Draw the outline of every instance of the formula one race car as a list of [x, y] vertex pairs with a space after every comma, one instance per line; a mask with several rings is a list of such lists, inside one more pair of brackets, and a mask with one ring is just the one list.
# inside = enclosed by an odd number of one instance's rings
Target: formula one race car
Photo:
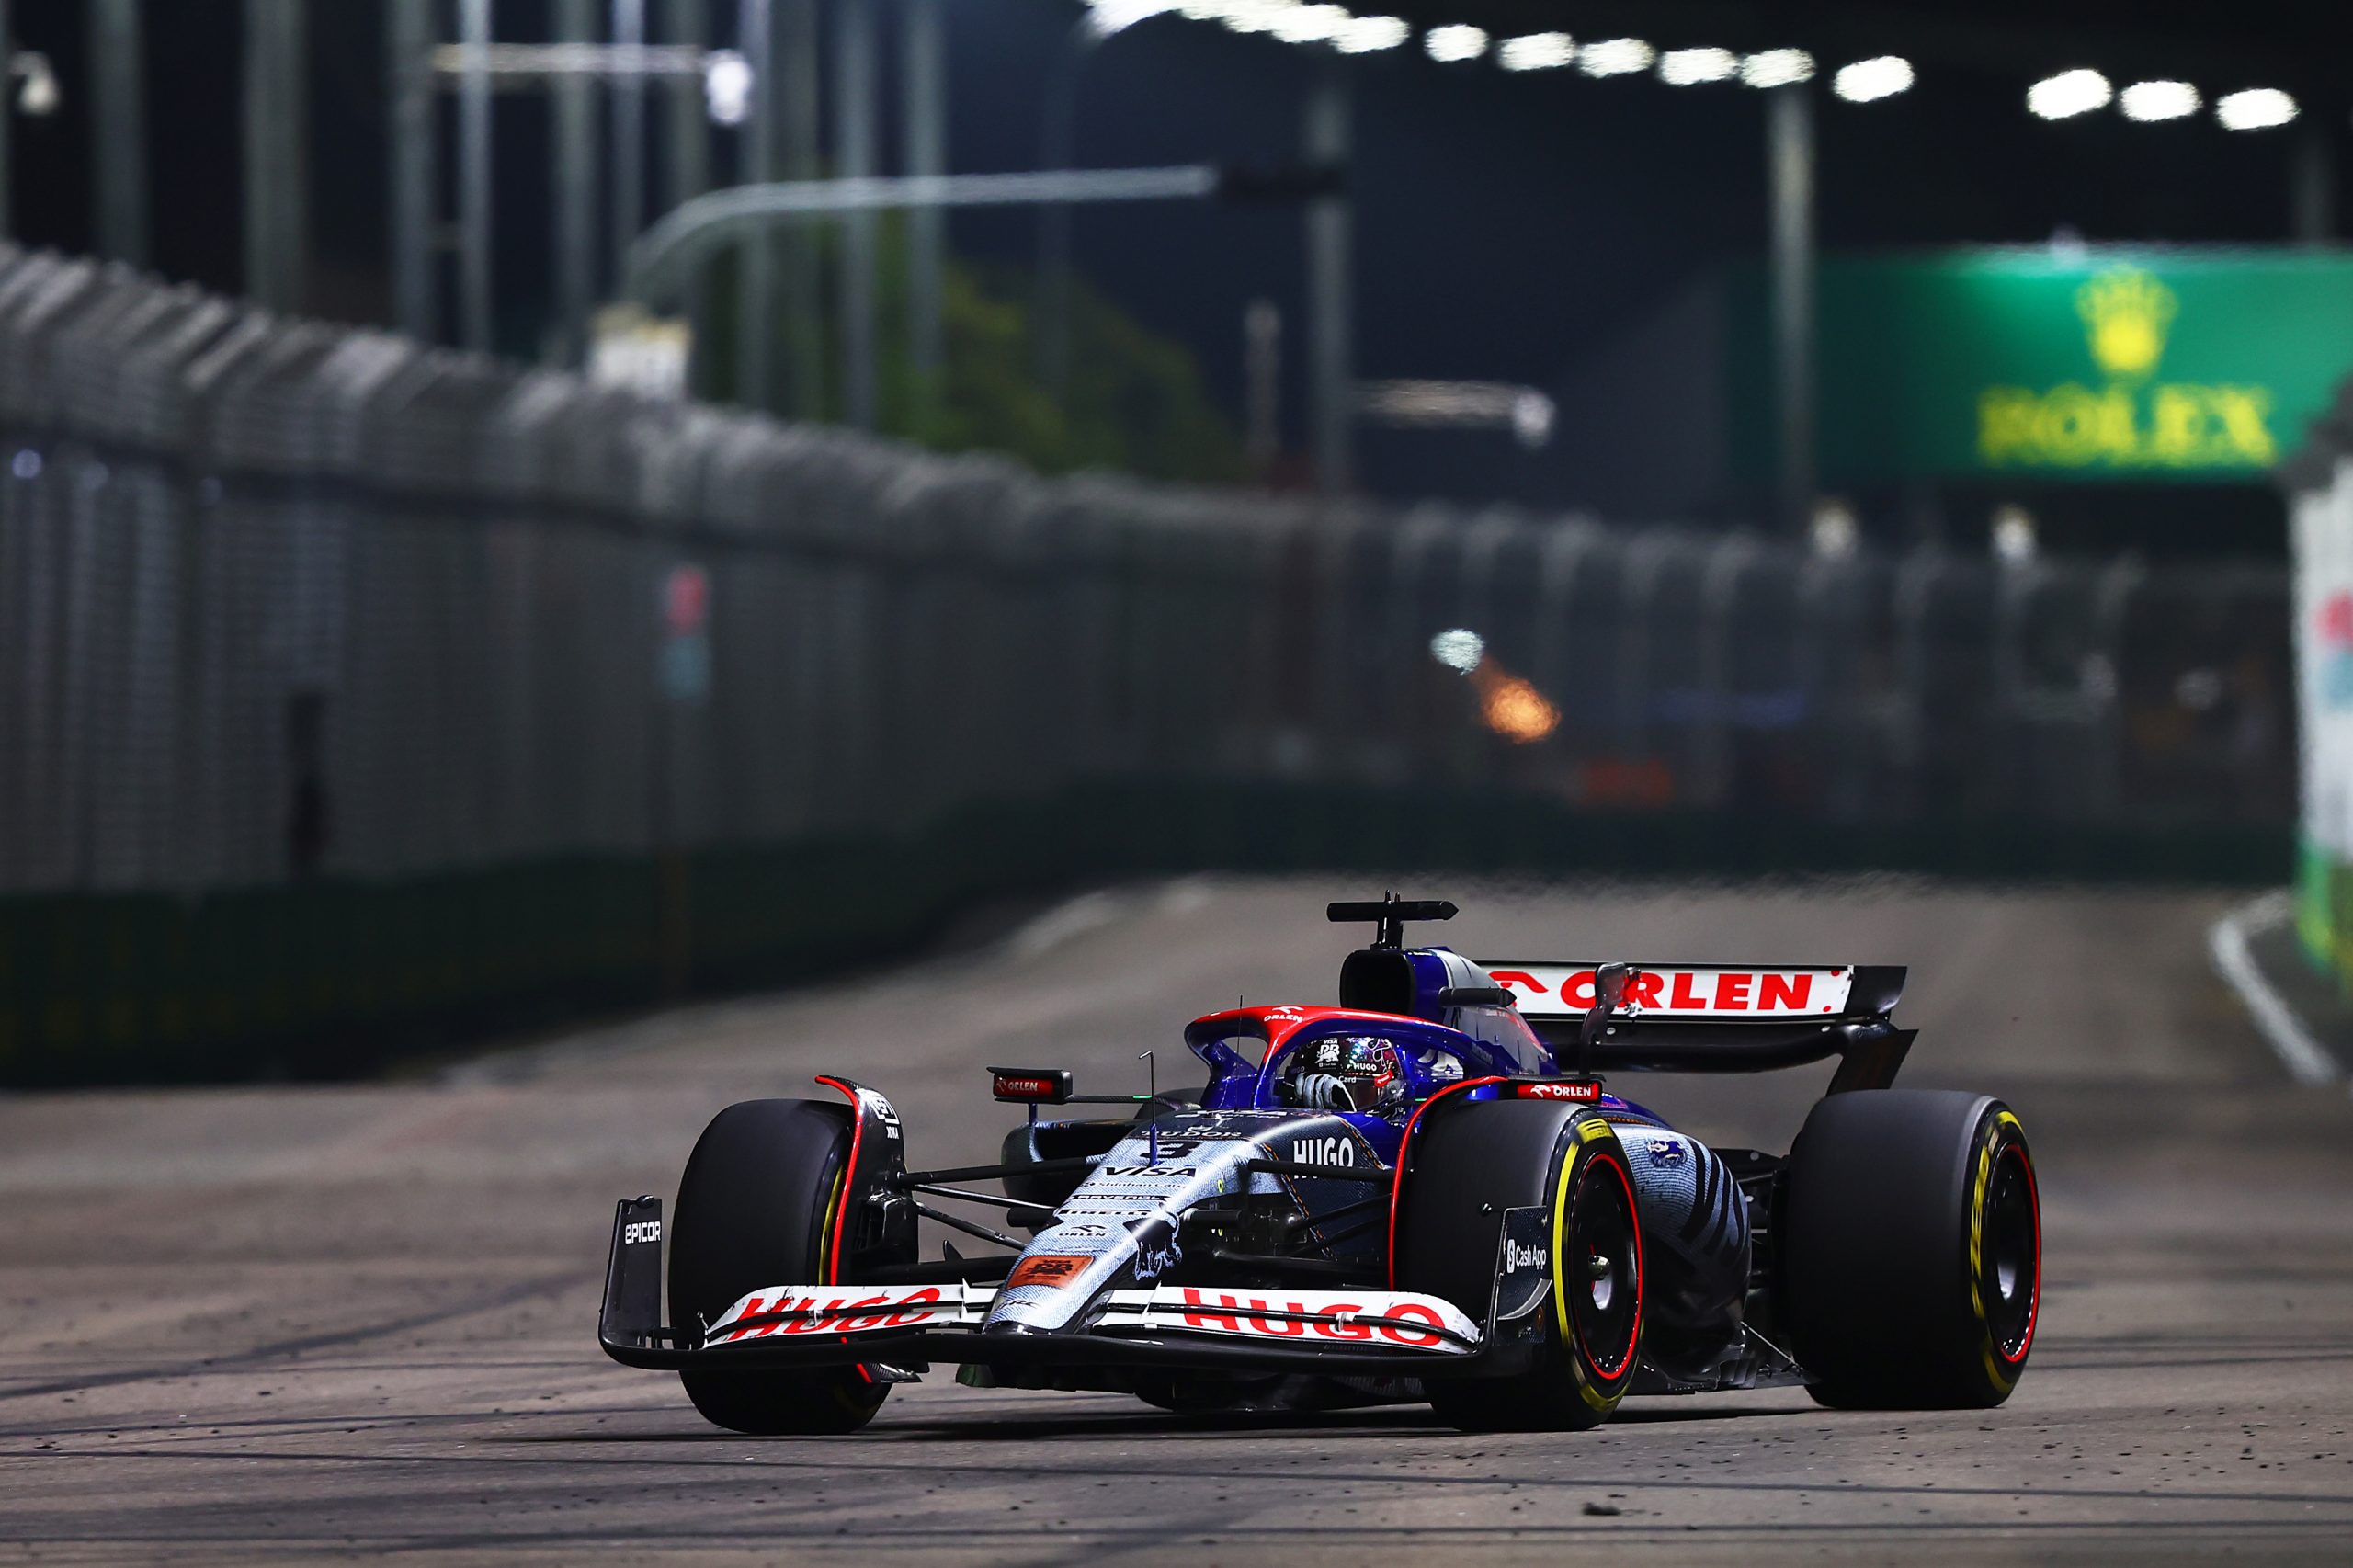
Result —
[[[1076, 1096], [1066, 1069], [993, 1068], [995, 1098], [1028, 1107], [995, 1165], [911, 1171], [900, 1119], [882, 1095], [843, 1077], [818, 1078], [845, 1102], [778, 1099], [737, 1103], [714, 1118], [688, 1161], [671, 1227], [668, 1327], [661, 1317], [662, 1203], [650, 1196], [618, 1205], [598, 1338], [617, 1361], [680, 1371], [689, 1400], [717, 1426], [753, 1434], [850, 1431], [871, 1418], [891, 1387], [947, 1361], [972, 1385], [1123, 1392], [1176, 1410], [1296, 1408], [1423, 1399], [1463, 1428], [1586, 1428], [1626, 1397], [1800, 1384], [1832, 1407], [1994, 1406], [2015, 1388], [2033, 1343], [2041, 1257], [2034, 1167], [2018, 1118], [1985, 1096], [1889, 1088], [1915, 1034], [1892, 1023], [1903, 968], [1481, 962], [1404, 942], [1403, 922], [1451, 917], [1452, 903], [1385, 902], [1331, 905], [1331, 919], [1378, 921], [1378, 939], [1344, 962], [1338, 1005], [1240, 1008], [1195, 1020], [1184, 1039], [1211, 1074], [1199, 1096]], [[1602, 1071], [1747, 1072], [1836, 1058], [1840, 1063], [1787, 1154], [1708, 1147], [1604, 1085]], [[920, 1256], [917, 1221], [926, 1219], [1002, 1250]], [[1038, 1108], [1093, 1100], [1135, 1106], [1117, 1119], [1045, 1120]], [[1002, 1210], [1004, 1230], [939, 1204]]]

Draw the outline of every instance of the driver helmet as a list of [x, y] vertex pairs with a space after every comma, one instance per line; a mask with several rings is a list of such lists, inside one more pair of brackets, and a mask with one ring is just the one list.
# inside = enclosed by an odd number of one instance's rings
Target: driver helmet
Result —
[[1294, 1085], [1294, 1101], [1303, 1108], [1348, 1111], [1393, 1117], [1404, 1108], [1406, 1087], [1395, 1048], [1386, 1040], [1370, 1036], [1336, 1036], [1307, 1046]]

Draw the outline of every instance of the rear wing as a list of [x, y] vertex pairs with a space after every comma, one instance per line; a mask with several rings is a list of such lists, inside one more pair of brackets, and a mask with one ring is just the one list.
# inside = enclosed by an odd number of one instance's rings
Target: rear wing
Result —
[[[1917, 1031], [1898, 1028], [1890, 1021], [1908, 972], [1903, 966], [1733, 966], [1679, 963], [1608, 965], [1553, 961], [1480, 960], [1480, 966], [1511, 998], [1519, 1015], [1544, 1042], [1581, 1072], [1622, 1069], [1692, 1072], [1763, 1072], [1840, 1057], [1831, 1093], [1890, 1085]], [[1615, 1006], [1602, 1006], [1602, 992], [1616, 989]]]

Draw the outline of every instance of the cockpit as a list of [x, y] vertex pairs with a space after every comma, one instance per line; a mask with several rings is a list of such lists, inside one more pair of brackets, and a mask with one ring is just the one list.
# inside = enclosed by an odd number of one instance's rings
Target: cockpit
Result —
[[1274, 1065], [1271, 1094], [1276, 1104], [1293, 1108], [1368, 1114], [1401, 1123], [1415, 1106], [1439, 1089], [1465, 1076], [1464, 1062], [1450, 1051], [1370, 1034], [1341, 1034], [1303, 1041], [1281, 1052]]

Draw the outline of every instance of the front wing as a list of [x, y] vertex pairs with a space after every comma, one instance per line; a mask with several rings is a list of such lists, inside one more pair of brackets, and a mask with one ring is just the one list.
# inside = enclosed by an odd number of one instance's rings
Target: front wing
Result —
[[707, 1328], [660, 1326], [661, 1201], [649, 1196], [618, 1205], [599, 1335], [600, 1346], [617, 1362], [648, 1369], [810, 1367], [938, 1361], [1006, 1367], [1047, 1365], [1160, 1366], [1309, 1371], [1332, 1375], [1506, 1376], [1532, 1366], [1547, 1294], [1540, 1208], [1506, 1211], [1495, 1289], [1486, 1323], [1474, 1323], [1453, 1303], [1432, 1296], [1378, 1289], [1320, 1290], [1189, 1284], [1110, 1291], [1085, 1333], [981, 1333], [996, 1285], [969, 1281], [888, 1286], [784, 1285], [749, 1293]]

